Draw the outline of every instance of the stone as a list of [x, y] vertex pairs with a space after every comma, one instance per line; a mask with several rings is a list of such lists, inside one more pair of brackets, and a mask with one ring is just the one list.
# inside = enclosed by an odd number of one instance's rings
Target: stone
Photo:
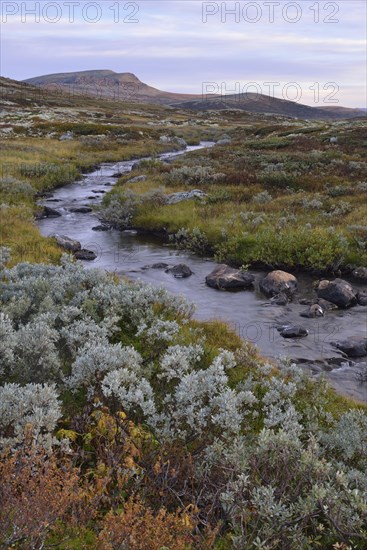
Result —
[[192, 275], [193, 273], [192, 271], [187, 265], [183, 264], [178, 264], [171, 267], [168, 267], [165, 271], [166, 273], [170, 273], [171, 274], [176, 278], [186, 278]]
[[357, 300], [357, 303], [362, 306], [367, 306], [367, 290], [361, 290], [363, 291], [359, 291], [356, 296]]
[[338, 143], [338, 138], [334, 136], [329, 138], [331, 139], [329, 140], [331, 144], [335, 144]]
[[108, 231], [110, 228], [110, 226], [103, 224], [102, 224], [92, 227], [92, 230], [95, 231]]
[[126, 182], [127, 184], [141, 182], [139, 181], [144, 181], [148, 178], [147, 177], [146, 175], [141, 175], [132, 178]]
[[92, 251], [85, 249], [81, 249], [74, 253], [76, 259], [88, 261], [92, 261], [96, 259], [97, 257], [97, 255]]
[[271, 298], [270, 301], [273, 304], [281, 306], [287, 305], [288, 301], [289, 303], [289, 298], [286, 293], [279, 293]]
[[205, 198], [207, 195], [203, 191], [198, 189], [194, 189], [194, 190], [186, 192], [179, 192], [171, 194], [166, 196], [166, 203], [169, 204], [174, 204], [187, 200], [191, 200], [197, 198]]
[[296, 291], [298, 284], [296, 277], [291, 274], [281, 270], [275, 270], [271, 272], [263, 279], [259, 282], [260, 290], [268, 297], [272, 297], [277, 295], [281, 293], [285, 293], [289, 298]]
[[308, 330], [301, 326], [297, 326], [296, 324], [295, 326], [291, 325], [293, 326], [288, 326], [282, 327], [279, 329], [280, 335], [284, 338], [297, 338], [304, 337], [308, 336]]
[[59, 141], [63, 141], [72, 140], [74, 139], [74, 135], [73, 132], [69, 131], [67, 131], [67, 132], [60, 136]]
[[206, 277], [205, 282], [209, 287], [221, 290], [240, 290], [253, 288], [255, 278], [254, 275], [248, 272], [234, 269], [225, 264], [220, 264]]
[[83, 206], [81, 207], [76, 207], [70, 208], [70, 212], [77, 213], [88, 213], [92, 212], [92, 208], [91, 207]]
[[77, 251], [81, 250], [81, 243], [78, 241], [70, 238], [64, 235], [55, 234], [54, 236], [58, 245], [66, 250], [73, 252], [77, 252]]
[[62, 214], [57, 210], [47, 206], [44, 206], [43, 210], [40, 217], [42, 218], [61, 217]]
[[322, 280], [319, 284], [316, 290], [317, 292], [317, 296], [335, 304], [336, 305], [341, 308], [347, 308], [351, 307], [357, 303], [356, 296], [352, 286], [346, 281], [338, 278], [333, 281]]
[[301, 316], [305, 318], [315, 318], [324, 316], [324, 311], [320, 305], [318, 304], [312, 304], [308, 309], [303, 312], [300, 313], [300, 317]]
[[170, 267], [174, 267], [166, 263], [162, 262], [158, 262], [156, 263], [151, 265], [147, 265], [142, 268], [142, 269], [146, 270], [147, 269], [166, 269]]
[[336, 348], [343, 352], [349, 357], [363, 357], [367, 355], [367, 339], [360, 337], [352, 337], [346, 340], [337, 342], [333, 344]]
[[330, 311], [338, 309], [338, 306], [335, 304], [329, 301], [322, 298], [318, 298], [316, 301], [317, 304], [325, 311]]
[[221, 139], [216, 142], [217, 145], [227, 145], [231, 143], [231, 139], [229, 138], [223, 138], [225, 139]]
[[354, 269], [352, 273], [353, 280], [359, 283], [362, 283], [367, 284], [367, 268], [365, 267], [357, 267], [359, 268]]

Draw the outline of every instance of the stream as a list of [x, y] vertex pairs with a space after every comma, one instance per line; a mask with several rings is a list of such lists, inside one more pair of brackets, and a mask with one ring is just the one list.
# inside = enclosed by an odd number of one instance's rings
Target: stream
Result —
[[[367, 308], [359, 305], [348, 310], [336, 310], [327, 312], [324, 317], [312, 319], [300, 317], [300, 313], [308, 307], [298, 303], [300, 298], [312, 299], [315, 295], [313, 289], [315, 278], [307, 274], [297, 274], [299, 285], [294, 301], [284, 306], [274, 305], [258, 290], [258, 282], [267, 272], [252, 271], [256, 277], [255, 291], [228, 292], [215, 290], [206, 286], [205, 278], [218, 264], [211, 259], [204, 259], [187, 252], [175, 250], [153, 237], [139, 234], [135, 231], [95, 231], [91, 228], [100, 224], [96, 214], [71, 212], [71, 208], [98, 205], [107, 191], [117, 182], [116, 173], [128, 173], [139, 159], [128, 161], [101, 164], [98, 169], [83, 176], [81, 180], [55, 190], [40, 201], [42, 205], [57, 209], [63, 215], [38, 220], [37, 224], [42, 234], [48, 236], [58, 233], [80, 241], [83, 248], [95, 251], [97, 258], [92, 262], [83, 261], [85, 268], [99, 268], [165, 288], [172, 293], [183, 295], [196, 305], [195, 318], [202, 320], [218, 319], [228, 322], [240, 336], [257, 345], [263, 355], [272, 359], [288, 357], [304, 367], [313, 377], [324, 373], [338, 392], [367, 402], [367, 382], [361, 383], [356, 374], [362, 370], [362, 362], [348, 360], [342, 352], [333, 347], [332, 342], [355, 336], [367, 337]], [[147, 265], [160, 262], [171, 264], [185, 263], [195, 272], [190, 278], [178, 279], [158, 269], [142, 269]], [[275, 327], [286, 324], [301, 325], [310, 332], [306, 338], [288, 339], [282, 338]], [[161, 154], [158, 158], [168, 162], [185, 153], [214, 145], [210, 142], [202, 142], [197, 146], [189, 146], [183, 151]], [[360, 285], [353, 283], [354, 288], [361, 289]], [[140, 175], [141, 171], [137, 170], [133, 174]]]

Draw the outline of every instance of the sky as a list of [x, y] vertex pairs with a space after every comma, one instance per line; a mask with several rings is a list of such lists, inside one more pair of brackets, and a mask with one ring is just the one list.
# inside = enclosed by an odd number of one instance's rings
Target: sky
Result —
[[184, 0], [100, 0], [14, 1], [0, 0], [1, 14], [1, 75], [18, 80], [53, 73], [100, 69], [108, 69], [118, 72], [132, 72], [145, 83], [166, 91], [201, 94], [213, 91], [219, 93], [257, 92], [314, 106], [367, 107], [366, 92], [366, 48], [367, 2], [360, 0], [319, 1], [311, 0], [218, 1]]

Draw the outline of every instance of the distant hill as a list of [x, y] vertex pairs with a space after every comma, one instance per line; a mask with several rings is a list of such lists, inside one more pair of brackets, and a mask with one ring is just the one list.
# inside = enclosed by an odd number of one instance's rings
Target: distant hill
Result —
[[243, 94], [223, 96], [215, 95], [204, 97], [200, 94], [187, 94], [173, 93], [160, 90], [140, 81], [138, 77], [131, 73], [119, 73], [109, 70], [86, 71], [54, 74], [35, 77], [24, 81], [37, 87], [45, 87], [51, 90], [63, 91], [68, 94], [117, 100], [144, 103], [158, 104], [197, 111], [232, 109], [237, 109], [252, 113], [275, 114], [304, 119], [317, 119], [330, 120], [352, 118], [366, 115], [363, 110], [332, 106], [324, 107], [312, 107], [294, 102], [259, 94]]

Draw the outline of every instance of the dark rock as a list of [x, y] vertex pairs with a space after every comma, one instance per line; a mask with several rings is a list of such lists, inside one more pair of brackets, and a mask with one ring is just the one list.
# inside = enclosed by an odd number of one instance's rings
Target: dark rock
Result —
[[239, 290], [252, 288], [255, 278], [251, 273], [235, 269], [232, 268], [225, 264], [220, 264], [206, 277], [205, 281], [208, 286], [216, 289], [225, 290]]
[[367, 339], [359, 337], [352, 337], [347, 340], [337, 342], [333, 344], [336, 348], [343, 352], [349, 357], [363, 357], [367, 355]]
[[96, 259], [97, 257], [97, 255], [92, 251], [85, 249], [81, 249], [74, 253], [75, 257], [80, 260], [92, 261]]
[[281, 292], [281, 293], [278, 294], [274, 296], [270, 299], [270, 302], [273, 304], [282, 306], [287, 305], [288, 301], [289, 303], [289, 298], [286, 293]]
[[313, 301], [305, 298], [303, 298], [299, 300], [299, 304], [304, 305], [312, 305], [313, 303]]
[[94, 231], [106, 231], [110, 229], [110, 226], [103, 224], [102, 224], [92, 227], [93, 232]]
[[359, 291], [356, 296], [358, 304], [363, 306], [367, 306], [367, 290], [361, 290], [363, 291]]
[[365, 267], [357, 267], [352, 273], [353, 280], [357, 282], [367, 284], [367, 268]]
[[301, 326], [285, 326], [280, 329], [280, 335], [284, 338], [295, 338], [306, 337], [308, 334], [308, 330]]
[[105, 186], [113, 186], [111, 185], [113, 184], [108, 182], [103, 185]]
[[99, 197], [95, 196], [88, 196], [87, 198], [90, 200], [95, 200]]
[[102, 193], [102, 194], [107, 192], [104, 190], [92, 190], [93, 193], [98, 194]]
[[66, 250], [73, 252], [77, 252], [77, 251], [81, 250], [81, 243], [78, 241], [70, 238], [64, 235], [55, 234], [54, 236], [58, 245]]
[[166, 263], [162, 262], [159, 262], [154, 264], [145, 266], [141, 269], [147, 270], [145, 269], [166, 269], [170, 267], [174, 267]]
[[178, 264], [171, 267], [168, 267], [165, 271], [166, 273], [170, 273], [171, 274], [176, 278], [186, 278], [192, 275], [193, 273], [192, 271], [187, 265], [183, 264]]
[[289, 298], [296, 291], [298, 284], [296, 277], [289, 273], [280, 270], [276, 270], [269, 273], [265, 278], [261, 280], [259, 285], [262, 292], [268, 297], [272, 297], [282, 293], [286, 294]]
[[48, 201], [46, 202], [61, 202], [61, 199], [49, 198], [45, 199]]
[[60, 217], [62, 214], [58, 211], [57, 210], [47, 206], [44, 206], [43, 210], [41, 214], [41, 218], [47, 218], [56, 217]]
[[92, 212], [92, 208], [87, 206], [83, 206], [81, 207], [76, 207], [70, 208], [70, 212], [77, 213], [88, 213]]
[[301, 316], [305, 318], [315, 318], [324, 316], [324, 311], [320, 305], [318, 304], [312, 304], [308, 309], [303, 312], [300, 313], [300, 317]]
[[357, 300], [352, 286], [348, 282], [341, 279], [335, 279], [334, 281], [322, 280], [319, 284], [317, 288], [317, 294], [319, 298], [322, 298], [337, 305], [338, 307], [345, 308], [351, 307], [357, 303]]
[[316, 301], [317, 304], [325, 311], [330, 311], [338, 309], [338, 306], [335, 304], [327, 300], [325, 300], [322, 298], [318, 298]]

